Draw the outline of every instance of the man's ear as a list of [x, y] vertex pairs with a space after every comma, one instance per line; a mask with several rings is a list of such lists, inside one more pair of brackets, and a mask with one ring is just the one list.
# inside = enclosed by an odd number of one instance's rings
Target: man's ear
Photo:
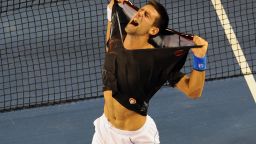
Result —
[[151, 28], [150, 27], [149, 34], [153, 36], [154, 36], [158, 34], [159, 32], [159, 28], [154, 26]]

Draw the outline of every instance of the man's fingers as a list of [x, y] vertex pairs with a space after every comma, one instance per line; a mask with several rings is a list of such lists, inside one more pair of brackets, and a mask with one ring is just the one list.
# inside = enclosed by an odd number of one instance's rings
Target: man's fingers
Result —
[[117, 2], [122, 3], [125, 1], [129, 1], [127, 0], [116, 0]]
[[192, 49], [192, 51], [194, 54], [195, 55], [198, 57], [202, 57], [205, 56], [206, 52], [207, 53], [208, 46], [208, 42], [202, 38], [198, 36], [194, 36], [193, 42], [197, 45], [203, 45], [203, 47], [198, 49]]

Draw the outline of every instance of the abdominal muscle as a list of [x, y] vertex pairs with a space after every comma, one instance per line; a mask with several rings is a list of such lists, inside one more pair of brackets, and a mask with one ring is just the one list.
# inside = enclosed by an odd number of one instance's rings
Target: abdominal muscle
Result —
[[129, 110], [123, 106], [117, 101], [112, 97], [112, 91], [111, 91], [107, 90], [109, 91], [104, 91], [104, 98], [105, 102], [104, 107], [104, 113], [110, 123], [115, 127], [122, 130], [133, 131], [137, 130], [143, 126], [146, 120], [146, 116], [143, 116], [133, 111]]

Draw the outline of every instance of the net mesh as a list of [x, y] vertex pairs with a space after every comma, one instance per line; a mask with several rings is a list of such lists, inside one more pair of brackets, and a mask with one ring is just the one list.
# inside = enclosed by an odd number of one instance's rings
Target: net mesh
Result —
[[[92, 98], [99, 97], [102, 95], [101, 69], [103, 62], [105, 50], [104, 45], [106, 25], [106, 6], [107, 2], [103, 0], [36, 0], [1, 0], [0, 5], [0, 112], [18, 109], [60, 103]], [[243, 75], [237, 61], [234, 56], [231, 46], [225, 34], [222, 26], [211, 1], [207, 0], [196, 0], [192, 1], [178, 0], [159, 0], [167, 8], [170, 18], [170, 22], [169, 27], [182, 32], [198, 34], [208, 40], [209, 44], [208, 57], [208, 65], [206, 77], [207, 80], [219, 79]], [[251, 69], [252, 73], [256, 74], [256, 40], [255, 36], [256, 24], [256, 3], [254, 0], [232, 1], [225, 0], [222, 3], [235, 33], [244, 53], [250, 67], [241, 67], [244, 69]], [[189, 56], [183, 71], [189, 73], [191, 69], [191, 61]], [[147, 2], [143, 0], [131, 2], [140, 7]]]

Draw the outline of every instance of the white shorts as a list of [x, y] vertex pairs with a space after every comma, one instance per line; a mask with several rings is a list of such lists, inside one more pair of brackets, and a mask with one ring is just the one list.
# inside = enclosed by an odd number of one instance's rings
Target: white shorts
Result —
[[102, 116], [98, 118], [94, 121], [95, 131], [92, 142], [92, 144], [160, 144], [158, 131], [154, 121], [150, 116], [147, 116], [146, 121], [142, 128], [139, 129], [135, 131], [127, 131], [118, 129], [112, 126], [110, 122], [109, 122], [104, 114]]

